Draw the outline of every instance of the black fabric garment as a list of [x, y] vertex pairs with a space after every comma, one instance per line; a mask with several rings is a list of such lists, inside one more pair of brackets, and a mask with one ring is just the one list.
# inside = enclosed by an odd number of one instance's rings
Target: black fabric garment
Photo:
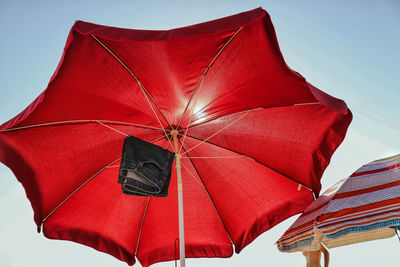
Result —
[[168, 189], [170, 181], [173, 161], [175, 153], [169, 151], [161, 147], [132, 136], [127, 136], [124, 141], [120, 168], [119, 173], [118, 182], [122, 187], [122, 192], [126, 194], [138, 196], [147, 196], [164, 197], [168, 196]]

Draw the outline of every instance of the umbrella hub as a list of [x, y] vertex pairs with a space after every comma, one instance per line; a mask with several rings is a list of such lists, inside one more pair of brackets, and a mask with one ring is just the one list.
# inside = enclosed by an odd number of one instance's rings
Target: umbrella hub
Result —
[[177, 136], [179, 132], [177, 129], [174, 129], [170, 131], [172, 136]]
[[174, 146], [174, 152], [177, 154], [179, 154], [180, 149], [179, 144], [180, 144], [179, 140], [182, 139], [185, 133], [185, 129], [181, 127], [173, 125], [165, 129], [167, 136], [164, 138], [172, 139], [174, 143], [173, 148]]
[[179, 159], [180, 157], [178, 143], [179, 130], [175, 129], [171, 129], [173, 130], [170, 130], [170, 133], [173, 138], [174, 148], [176, 155], [177, 158], [179, 155]]
[[176, 131], [177, 135], [177, 138], [181, 138], [184, 134], [185, 130], [186, 129], [179, 126], [173, 125], [166, 127], [165, 130], [167, 133], [167, 134], [171, 135], [172, 138], [173, 134], [172, 133]]

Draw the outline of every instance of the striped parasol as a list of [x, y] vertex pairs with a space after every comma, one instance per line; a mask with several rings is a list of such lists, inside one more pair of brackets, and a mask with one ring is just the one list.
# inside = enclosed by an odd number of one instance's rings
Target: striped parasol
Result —
[[393, 236], [400, 225], [400, 154], [395, 156], [371, 162], [363, 166], [349, 177], [342, 180], [329, 189], [311, 204], [277, 242], [278, 249], [283, 252], [306, 251], [320, 250], [321, 243], [330, 248]]

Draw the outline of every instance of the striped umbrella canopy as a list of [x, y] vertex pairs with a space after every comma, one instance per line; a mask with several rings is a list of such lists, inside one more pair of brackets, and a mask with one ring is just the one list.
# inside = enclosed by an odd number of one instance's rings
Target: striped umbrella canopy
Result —
[[383, 238], [391, 237], [400, 226], [400, 155], [374, 161], [363, 166], [347, 178], [343, 179], [329, 189], [311, 204], [277, 242], [278, 249], [282, 252], [309, 251], [321, 250], [321, 243], [330, 248]]

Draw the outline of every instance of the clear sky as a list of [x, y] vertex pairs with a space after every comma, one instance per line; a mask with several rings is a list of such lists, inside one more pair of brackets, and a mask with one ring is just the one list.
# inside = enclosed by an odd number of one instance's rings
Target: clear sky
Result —
[[[257, 1], [249, 0], [213, 1], [209, 0], [193, 1], [124, 1], [99, 0], [95, 1], [43, 1], [0, 0], [0, 123], [7, 121], [26, 107], [46, 86], [60, 59], [69, 30], [76, 19], [112, 26], [141, 29], [171, 29], [234, 14], [261, 6], [271, 15], [282, 52], [288, 65], [301, 74], [311, 83], [334, 96], [345, 100], [355, 116], [345, 140], [334, 156], [322, 179], [323, 191], [340, 179], [349, 175], [363, 164], [379, 158], [400, 153], [400, 71], [400, 2], [396, 0], [361, 1]], [[33, 220], [33, 213], [22, 187], [6, 166], [0, 165], [0, 267], [51, 266], [128, 266], [111, 256], [72, 242], [50, 240], [37, 233]], [[294, 220], [294, 216], [263, 234], [241, 252], [228, 259], [188, 259], [188, 266], [305, 266], [305, 261], [300, 253], [283, 254], [273, 245]], [[396, 238], [331, 249], [331, 266], [371, 266], [390, 267], [399, 266], [400, 241]], [[159, 266], [173, 266], [171, 262], [154, 265]]]

